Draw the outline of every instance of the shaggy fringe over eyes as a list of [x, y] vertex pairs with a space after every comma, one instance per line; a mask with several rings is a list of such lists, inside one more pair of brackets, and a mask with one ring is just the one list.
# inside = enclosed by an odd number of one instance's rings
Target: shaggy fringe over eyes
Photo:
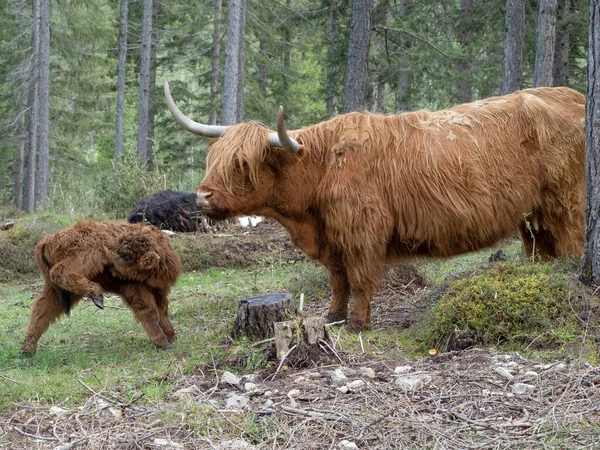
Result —
[[[270, 131], [260, 123], [253, 122], [239, 124], [231, 127], [211, 146], [207, 160], [207, 175], [213, 171], [220, 177], [229, 192], [232, 191], [234, 181], [238, 181], [240, 177], [235, 176], [236, 171], [247, 170], [250, 181], [253, 187], [257, 188], [261, 166], [265, 159], [267, 148], [267, 139]], [[248, 165], [245, 169], [244, 162]]]

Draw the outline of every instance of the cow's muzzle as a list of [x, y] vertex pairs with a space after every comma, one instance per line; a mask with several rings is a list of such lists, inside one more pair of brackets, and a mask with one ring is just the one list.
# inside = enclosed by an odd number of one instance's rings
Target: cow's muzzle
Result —
[[199, 208], [205, 208], [209, 207], [209, 203], [207, 199], [211, 197], [213, 195], [210, 191], [209, 193], [203, 192], [197, 192], [197, 194], [196, 203]]

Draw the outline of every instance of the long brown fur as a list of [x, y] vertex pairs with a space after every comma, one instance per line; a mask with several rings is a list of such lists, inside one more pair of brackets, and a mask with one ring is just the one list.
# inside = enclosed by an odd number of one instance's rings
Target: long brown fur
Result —
[[211, 193], [205, 213], [219, 220], [241, 214], [255, 214], [275, 218], [287, 229], [295, 245], [328, 268], [333, 291], [333, 300], [328, 316], [333, 319], [346, 319], [350, 293], [355, 301], [348, 325], [356, 329], [370, 327], [370, 304], [386, 262], [411, 255], [449, 256], [484, 248], [520, 229], [528, 256], [533, 250], [544, 259], [580, 255], [583, 242], [584, 156], [584, 96], [567, 88], [537, 88], [466, 104], [438, 112], [422, 111], [392, 116], [350, 113], [289, 134], [301, 144], [297, 155], [278, 148], [269, 148], [266, 143], [268, 129], [256, 123], [235, 125], [220, 139], [212, 144], [208, 157], [206, 177], [197, 192]]
[[64, 313], [69, 313], [70, 309], [84, 297], [99, 299], [104, 292], [111, 292], [121, 296], [145, 329], [154, 345], [167, 350], [175, 337], [175, 332], [168, 316], [168, 295], [181, 270], [180, 258], [170, 245], [168, 238], [154, 227], [140, 224], [83, 221], [43, 239], [36, 245], [35, 257], [45, 282], [43, 291], [35, 298], [23, 348], [24, 353], [34, 353], [40, 338], [50, 325]]

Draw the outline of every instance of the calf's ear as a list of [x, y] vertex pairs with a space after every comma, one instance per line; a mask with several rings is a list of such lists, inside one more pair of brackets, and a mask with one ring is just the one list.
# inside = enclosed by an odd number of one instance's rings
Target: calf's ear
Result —
[[139, 261], [139, 265], [140, 269], [145, 270], [152, 270], [157, 268], [159, 264], [161, 259], [159, 255], [154, 251], [148, 251], [141, 257]]

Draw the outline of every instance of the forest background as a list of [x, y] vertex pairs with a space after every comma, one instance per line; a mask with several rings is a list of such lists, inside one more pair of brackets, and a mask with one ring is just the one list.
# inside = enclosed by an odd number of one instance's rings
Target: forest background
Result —
[[165, 188], [193, 191], [202, 179], [207, 141], [180, 130], [163, 103], [162, 83], [167, 80], [182, 111], [200, 122], [229, 124], [254, 119], [274, 128], [278, 105], [285, 105], [288, 129], [306, 126], [343, 112], [362, 110], [385, 113], [444, 108], [460, 103], [539, 85], [564, 85], [585, 92], [588, 37], [588, 1], [582, 0], [211, 0], [192, 2], [146, 0], [1, 0], [0, 11], [0, 203], [30, 212], [50, 210], [78, 215], [105, 213], [120, 218], [144, 195]]

